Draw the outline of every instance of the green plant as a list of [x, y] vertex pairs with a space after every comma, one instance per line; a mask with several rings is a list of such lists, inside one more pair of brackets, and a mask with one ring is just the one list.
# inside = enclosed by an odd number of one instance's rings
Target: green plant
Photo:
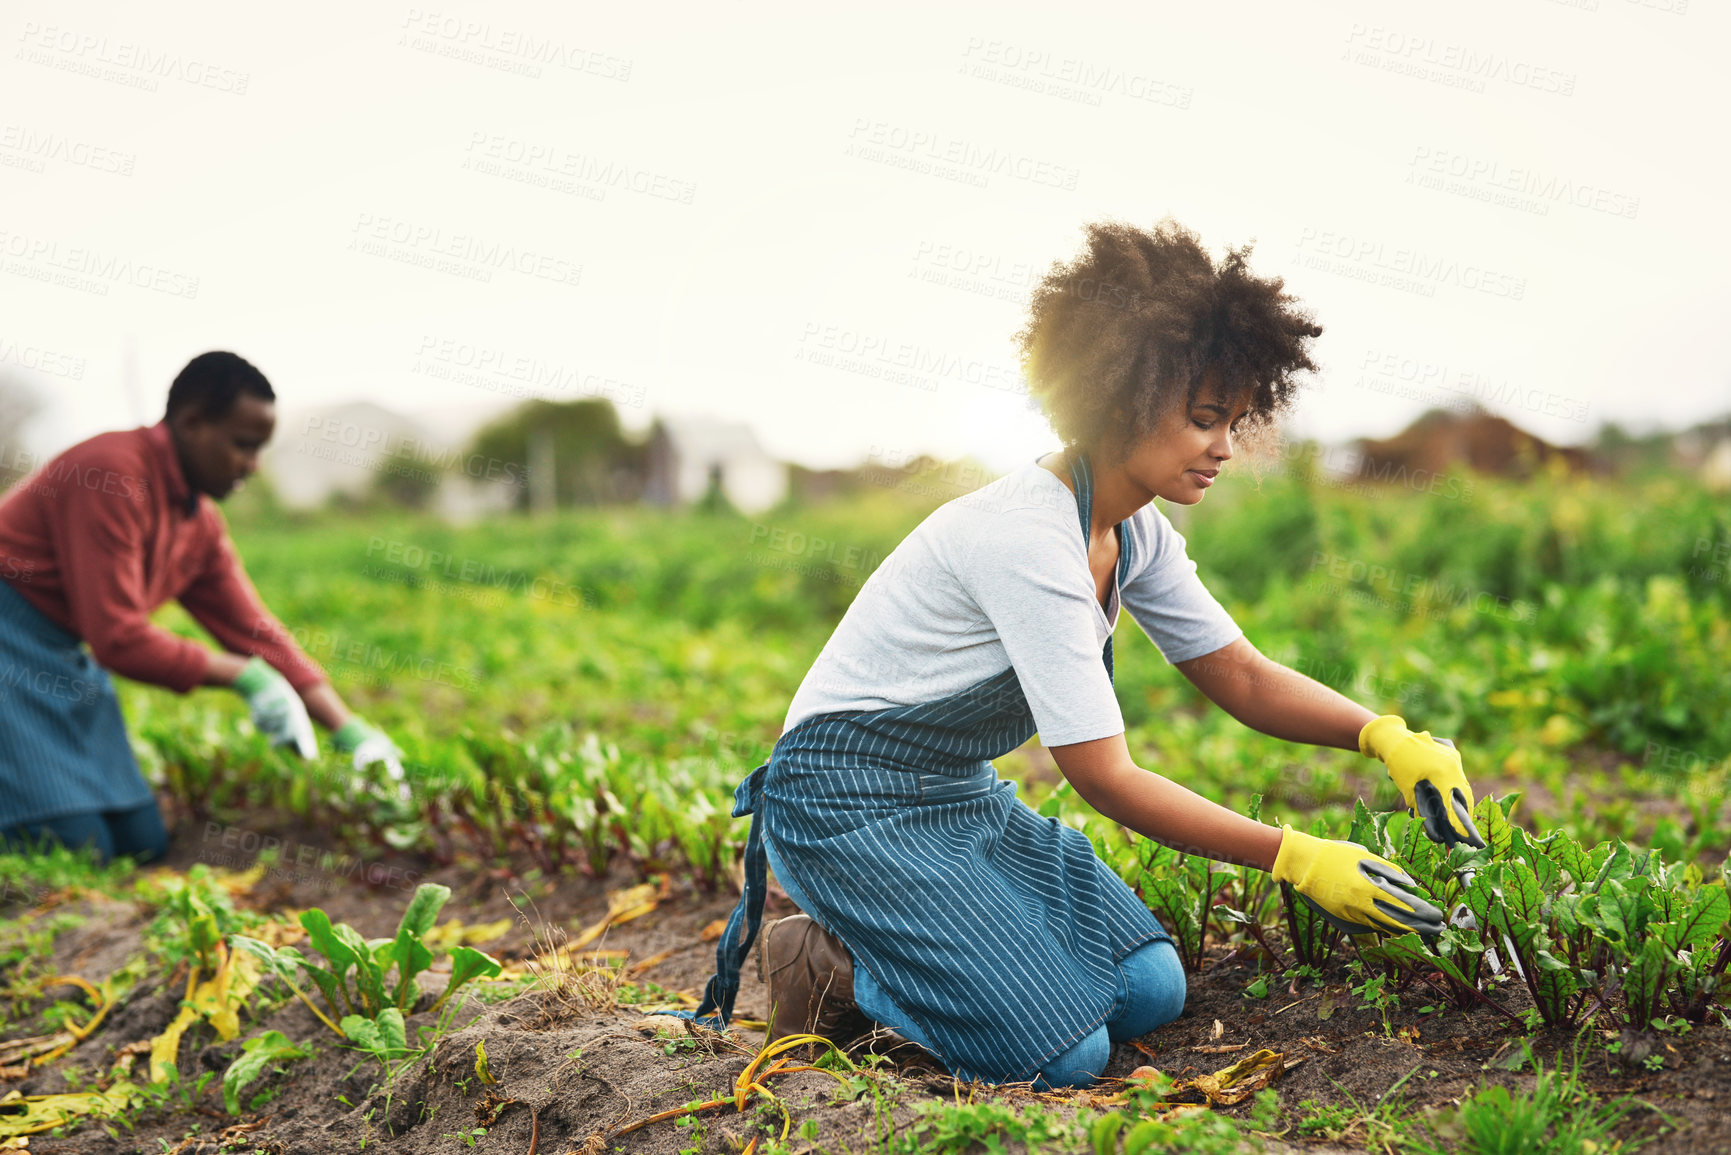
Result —
[[473, 1148], [477, 1146], [477, 1140], [487, 1134], [488, 1129], [484, 1127], [477, 1127], [467, 1131], [462, 1131], [454, 1133], [445, 1133], [440, 1137], [458, 1139], [464, 1147]]
[[1337, 1082], [1329, 1080], [1344, 1100], [1344, 1104], [1326, 1104], [1306, 1099], [1299, 1104], [1300, 1120], [1293, 1128], [1301, 1135], [1334, 1143], [1352, 1142], [1374, 1151], [1392, 1150], [1408, 1142], [1412, 1133], [1407, 1102], [1400, 1090], [1419, 1068], [1415, 1066], [1383, 1092], [1374, 1103], [1366, 1106]]
[[[316, 964], [291, 947], [278, 948], [237, 934], [231, 945], [255, 956], [280, 978], [337, 1034], [384, 1059], [408, 1051], [404, 1015], [412, 1010], [418, 991], [414, 977], [429, 967], [435, 956], [423, 941], [450, 894], [449, 888], [431, 883], [418, 886], [393, 938], [368, 941], [346, 923], [333, 924], [324, 910], [315, 907], [302, 914], [300, 922], [329, 967]], [[470, 980], [497, 976], [502, 966], [485, 953], [468, 946], [458, 946], [450, 950], [451, 973], [444, 990], [430, 1010], [436, 1012]], [[331, 1013], [328, 1017], [293, 983], [296, 974], [305, 974], [318, 990]]]
[[239, 1094], [244, 1087], [262, 1075], [269, 1066], [309, 1057], [314, 1053], [313, 1047], [295, 1044], [279, 1031], [270, 1030], [243, 1042], [243, 1053], [231, 1063], [222, 1078], [224, 1105], [230, 1114], [238, 1115], [240, 1111]]
[[1618, 839], [1585, 849], [1561, 830], [1536, 838], [1507, 820], [1514, 801], [1485, 798], [1474, 814], [1489, 846], [1476, 852], [1460, 846], [1446, 853], [1420, 835], [1418, 824], [1401, 815], [1371, 815], [1360, 806], [1350, 836], [1397, 862], [1443, 903], [1456, 898], [1472, 915], [1475, 929], [1449, 928], [1431, 944], [1410, 933], [1361, 950], [1362, 957], [1421, 976], [1439, 972], [1456, 1004], [1470, 997], [1494, 1005], [1511, 1023], [1523, 1020], [1485, 991], [1489, 951], [1498, 952], [1527, 988], [1536, 1018], [1546, 1026], [1573, 1028], [1592, 1015], [1605, 1015], [1640, 1030], [1672, 1013], [1688, 1023], [1701, 1023], [1721, 995], [1731, 944], [1726, 927], [1731, 911], [1724, 878], [1705, 882], [1698, 869], [1669, 867], [1655, 851], [1637, 851]]
[[1387, 988], [1389, 976], [1386, 972], [1366, 973], [1358, 959], [1351, 964], [1362, 976], [1362, 982], [1350, 988], [1353, 993], [1359, 995], [1365, 1006], [1377, 1010], [1381, 1017], [1386, 1036], [1392, 1034], [1388, 1013], [1398, 1005], [1399, 999], [1395, 992]]
[[1409, 1141], [1413, 1149], [1423, 1155], [1589, 1155], [1613, 1149], [1628, 1152], [1645, 1145], [1646, 1139], [1635, 1137], [1619, 1141], [1614, 1148], [1610, 1138], [1619, 1125], [1637, 1109], [1637, 1103], [1626, 1097], [1603, 1103], [1580, 1086], [1577, 1066], [1566, 1072], [1535, 1065], [1536, 1077], [1531, 1092], [1522, 1093], [1497, 1084], [1484, 1085], [1454, 1109], [1431, 1118], [1429, 1126], [1441, 1143], [1416, 1138]]
[[227, 890], [212, 880], [209, 867], [202, 863], [194, 863], [184, 876], [167, 876], [158, 893], [149, 893], [153, 888], [149, 882], [139, 883], [140, 898], [160, 904], [158, 912], [147, 931], [147, 938], [170, 968], [189, 958], [207, 973], [213, 973], [221, 966], [218, 947], [229, 935], [245, 931], [265, 920], [256, 912], [236, 909]]

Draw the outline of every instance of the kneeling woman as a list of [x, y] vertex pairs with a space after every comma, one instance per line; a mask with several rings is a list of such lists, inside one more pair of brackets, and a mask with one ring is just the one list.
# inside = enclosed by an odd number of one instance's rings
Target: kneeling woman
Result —
[[1039, 284], [1020, 343], [1029, 384], [1065, 446], [930, 514], [868, 579], [800, 686], [770, 759], [738, 787], [735, 815], [752, 814], [745, 893], [725, 932], [700, 1016], [730, 1016], [742, 965], [760, 926], [767, 865], [804, 913], [768, 927], [759, 963], [770, 985], [771, 1038], [809, 1029], [839, 1038], [869, 1018], [931, 1051], [958, 1077], [1080, 1086], [1102, 1073], [1112, 1042], [1139, 1036], [1179, 1015], [1186, 979], [1167, 931], [1076, 830], [1032, 813], [990, 763], [1038, 734], [1077, 793], [1104, 816], [1167, 846], [1273, 871], [1345, 928], [1437, 933], [1442, 918], [1395, 866], [1357, 846], [1256, 823], [1135, 764], [1112, 686], [1112, 631], [1121, 605], [1206, 696], [1248, 726], [1290, 741], [1380, 755], [1434, 839], [1480, 843], [1467, 812], [1473, 800], [1454, 748], [1371, 711], [1258, 653], [1197, 577], [1183, 540], [1150, 500], [1197, 504], [1233, 454], [1234, 436], [1267, 423], [1288, 405], [1319, 329], [1273, 279], [1253, 277], [1240, 250], [1215, 263], [1191, 233], [1168, 221], [1150, 232], [1113, 222], [1088, 227], [1086, 249]]

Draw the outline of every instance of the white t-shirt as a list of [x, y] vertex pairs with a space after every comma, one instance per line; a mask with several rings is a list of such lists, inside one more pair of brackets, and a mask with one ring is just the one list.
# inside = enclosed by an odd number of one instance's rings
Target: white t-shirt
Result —
[[1121, 734], [1124, 721], [1101, 655], [1122, 604], [1171, 663], [1215, 652], [1242, 635], [1238, 625], [1198, 579], [1183, 538], [1151, 503], [1121, 523], [1132, 548], [1131, 566], [1120, 589], [1115, 582], [1107, 613], [1097, 599], [1074, 494], [1054, 473], [1032, 463], [935, 510], [881, 563], [864, 584], [799, 687], [783, 725], [788, 730], [810, 717], [837, 712], [878, 710], [933, 701], [956, 694], [1013, 666], [1044, 745], [1057, 746]]

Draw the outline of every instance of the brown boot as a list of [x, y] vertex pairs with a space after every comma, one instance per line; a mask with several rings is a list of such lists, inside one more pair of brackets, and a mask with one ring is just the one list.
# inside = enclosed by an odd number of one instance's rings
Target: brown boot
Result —
[[771, 1011], [766, 1041], [772, 1043], [791, 1034], [812, 1033], [842, 1044], [871, 1025], [857, 1009], [853, 995], [853, 962], [846, 946], [807, 915], [799, 914], [770, 922], [763, 929], [758, 960], [759, 976], [767, 984]]

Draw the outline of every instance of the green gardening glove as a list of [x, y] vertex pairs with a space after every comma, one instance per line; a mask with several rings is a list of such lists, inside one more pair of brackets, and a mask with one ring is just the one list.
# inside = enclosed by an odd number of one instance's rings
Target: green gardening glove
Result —
[[312, 723], [298, 694], [284, 676], [255, 654], [246, 663], [232, 685], [245, 699], [255, 728], [269, 738], [273, 746], [292, 745], [302, 758], [311, 759], [317, 756], [317, 742]]
[[411, 793], [401, 761], [402, 752], [387, 735], [355, 715], [332, 734], [333, 745], [340, 751], [352, 754], [353, 769], [358, 773], [373, 763], [383, 763], [387, 773], [397, 785], [398, 795], [406, 800]]
[[1439, 936], [1444, 924], [1443, 912], [1418, 895], [1415, 881], [1389, 861], [1352, 842], [1317, 838], [1284, 824], [1282, 841], [1272, 871], [1276, 880], [1288, 883], [1331, 924], [1349, 934], [1381, 933], [1398, 935], [1412, 930], [1426, 936]]
[[1382, 715], [1362, 728], [1358, 743], [1362, 754], [1381, 758], [1408, 805], [1423, 821], [1426, 835], [1446, 848], [1458, 843], [1482, 849], [1486, 844], [1472, 821], [1473, 792], [1464, 775], [1460, 754], [1449, 739], [1433, 738], [1427, 731], [1413, 733], [1398, 715]]

